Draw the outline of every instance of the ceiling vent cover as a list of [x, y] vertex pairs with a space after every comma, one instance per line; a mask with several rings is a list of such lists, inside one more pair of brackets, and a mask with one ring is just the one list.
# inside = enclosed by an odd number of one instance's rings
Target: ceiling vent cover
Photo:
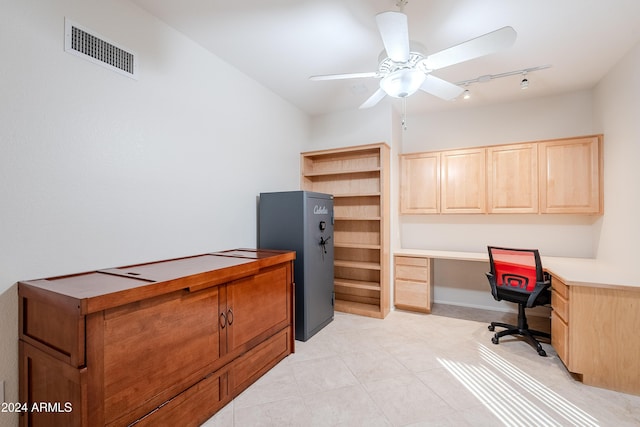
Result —
[[93, 34], [70, 20], [65, 18], [65, 51], [132, 78], [137, 79], [135, 54], [122, 48], [94, 33]]

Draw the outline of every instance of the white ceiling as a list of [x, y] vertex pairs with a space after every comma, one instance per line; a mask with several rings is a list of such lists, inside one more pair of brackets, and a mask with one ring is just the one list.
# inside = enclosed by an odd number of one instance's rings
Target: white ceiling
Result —
[[[379, 80], [374, 78], [325, 81], [309, 81], [310, 75], [376, 71], [383, 46], [376, 26], [375, 14], [388, 10], [399, 10], [394, 0], [130, 0], [311, 115], [357, 109], [378, 87]], [[507, 50], [436, 71], [434, 75], [455, 83], [481, 76], [546, 65], [553, 67], [529, 74], [530, 88], [525, 91], [519, 89], [520, 75], [470, 85], [471, 100], [444, 101], [420, 91], [407, 99], [407, 112], [429, 111], [511, 101], [528, 97], [545, 96], [593, 87], [640, 39], [640, 0], [410, 0], [404, 10], [408, 17], [410, 38], [427, 46], [427, 55], [505, 26], [511, 26], [519, 33], [514, 46]]]

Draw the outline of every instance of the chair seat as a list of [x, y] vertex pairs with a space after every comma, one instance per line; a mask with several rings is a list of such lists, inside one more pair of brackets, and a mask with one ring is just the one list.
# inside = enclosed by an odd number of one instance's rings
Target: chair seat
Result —
[[[527, 292], [523, 292], [516, 290], [511, 290], [507, 288], [499, 290], [499, 292], [501, 299], [507, 301], [519, 304], [522, 303], [526, 305], [530, 297], [531, 293]], [[546, 305], [550, 304], [551, 300], [551, 291], [547, 289], [542, 291], [536, 299], [536, 306], [541, 305]]]

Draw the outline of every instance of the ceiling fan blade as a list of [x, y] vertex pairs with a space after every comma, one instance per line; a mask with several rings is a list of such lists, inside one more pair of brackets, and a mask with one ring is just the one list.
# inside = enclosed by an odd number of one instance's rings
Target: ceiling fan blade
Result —
[[516, 39], [517, 35], [516, 31], [510, 26], [507, 26], [459, 44], [431, 55], [422, 61], [429, 70], [435, 70], [490, 54], [512, 46]]
[[318, 75], [310, 76], [309, 79], [314, 81], [329, 80], [347, 79], [356, 78], [377, 77], [379, 76], [377, 72], [363, 72], [361, 73], [334, 74], [326, 75]]
[[378, 88], [378, 90], [359, 107], [359, 109], [363, 109], [372, 107], [374, 106], [381, 100], [386, 96], [386, 94], [382, 88]]
[[405, 62], [409, 60], [410, 45], [408, 31], [407, 17], [404, 13], [392, 11], [379, 13], [376, 17], [378, 27], [386, 52], [389, 58], [396, 62]]
[[464, 90], [463, 88], [459, 86], [436, 77], [432, 75], [427, 75], [425, 80], [420, 88], [423, 91], [443, 99], [446, 100], [451, 100], [459, 96]]

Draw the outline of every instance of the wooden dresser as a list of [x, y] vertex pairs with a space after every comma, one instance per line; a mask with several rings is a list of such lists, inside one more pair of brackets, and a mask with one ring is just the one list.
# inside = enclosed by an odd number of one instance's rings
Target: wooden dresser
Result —
[[21, 426], [146, 426], [167, 425], [198, 426], [294, 350], [293, 305], [293, 268], [294, 252], [240, 249], [67, 276], [18, 283], [19, 311], [20, 401], [31, 410], [20, 415]]

